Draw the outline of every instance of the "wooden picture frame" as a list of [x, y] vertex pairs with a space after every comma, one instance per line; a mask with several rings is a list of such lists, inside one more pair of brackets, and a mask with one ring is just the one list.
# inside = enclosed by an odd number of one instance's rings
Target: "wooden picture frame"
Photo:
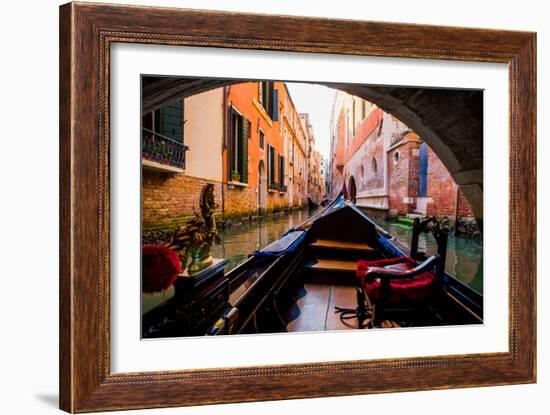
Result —
[[[99, 4], [71, 3], [60, 7], [60, 408], [69, 412], [83, 412], [328, 396], [526, 383], [536, 381], [536, 170], [536, 34], [524, 32], [277, 16]], [[505, 63], [509, 65], [510, 143], [510, 191], [509, 352], [496, 353], [324, 363], [309, 363], [278, 366], [137, 373], [110, 373], [109, 294], [109, 80], [110, 45], [116, 42], [309, 52], [339, 54]]]

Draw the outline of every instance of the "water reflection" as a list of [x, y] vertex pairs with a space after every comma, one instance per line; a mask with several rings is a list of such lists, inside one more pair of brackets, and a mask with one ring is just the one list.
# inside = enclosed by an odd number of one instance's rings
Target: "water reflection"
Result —
[[227, 259], [229, 262], [226, 268], [226, 272], [234, 268], [241, 262], [247, 258], [249, 254], [264, 247], [278, 239], [291, 228], [300, 224], [306, 220], [312, 213], [305, 210], [301, 210], [267, 217], [257, 221], [242, 223], [244, 224], [225, 228], [220, 233], [223, 242], [212, 249], [212, 256]]
[[[451, 235], [449, 235], [446, 262], [446, 272], [454, 276], [479, 292], [483, 293], [483, 251], [481, 245], [471, 240], [458, 236]], [[386, 230], [400, 242], [409, 247], [412, 236], [412, 229], [403, 227], [382, 219], [376, 218], [372, 218], [377, 224]], [[432, 235], [428, 233], [422, 233], [419, 237], [419, 250], [425, 252], [429, 255], [436, 253], [437, 249], [437, 245]]]

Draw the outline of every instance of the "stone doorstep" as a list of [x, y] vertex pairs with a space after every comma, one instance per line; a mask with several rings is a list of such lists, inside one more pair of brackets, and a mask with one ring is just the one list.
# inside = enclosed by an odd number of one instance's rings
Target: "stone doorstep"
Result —
[[[381, 210], [389, 210], [388, 202], [387, 198], [383, 197], [379, 198], [369, 198], [369, 200], [364, 200], [367, 198], [362, 198], [363, 200], [358, 199], [357, 197], [356, 206], [361, 207], [374, 209]], [[377, 203], [372, 203], [374, 202], [379, 202]]]

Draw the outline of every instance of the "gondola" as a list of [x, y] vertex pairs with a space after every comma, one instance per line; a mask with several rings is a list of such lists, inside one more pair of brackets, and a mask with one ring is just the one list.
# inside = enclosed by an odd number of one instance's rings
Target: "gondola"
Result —
[[314, 210], [318, 208], [320, 204], [314, 201], [309, 197], [307, 198], [308, 208], [310, 210]]
[[[199, 312], [187, 313], [175, 297], [143, 317], [143, 337], [175, 337], [189, 335], [215, 335], [361, 329], [393, 327], [411, 327], [477, 324], [483, 324], [483, 299], [481, 294], [444, 271], [448, 235], [433, 218], [415, 221], [410, 250], [377, 225], [341, 193], [337, 198], [300, 225], [291, 229], [280, 239], [255, 253], [216, 282], [217, 291], [207, 298]], [[418, 250], [418, 239], [421, 232], [430, 232], [438, 243], [438, 252], [430, 256]], [[189, 325], [190, 320], [201, 323]]]

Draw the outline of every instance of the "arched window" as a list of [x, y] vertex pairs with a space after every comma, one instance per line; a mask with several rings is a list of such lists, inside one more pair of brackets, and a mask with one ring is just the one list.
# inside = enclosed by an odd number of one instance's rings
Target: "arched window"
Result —
[[398, 163], [400, 158], [400, 154], [399, 151], [395, 151], [393, 155], [393, 160], [395, 165], [396, 164]]
[[372, 175], [374, 177], [376, 177], [377, 173], [377, 162], [375, 157], [373, 157], [371, 161], [371, 165]]

